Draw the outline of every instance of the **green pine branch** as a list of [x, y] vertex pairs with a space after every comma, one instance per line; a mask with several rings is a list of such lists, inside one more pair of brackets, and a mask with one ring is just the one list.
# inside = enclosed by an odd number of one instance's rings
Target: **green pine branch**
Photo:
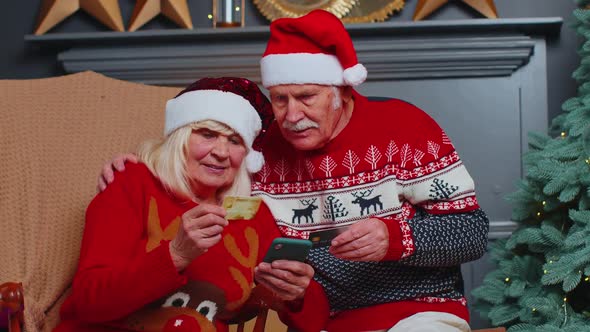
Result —
[[487, 274], [481, 286], [473, 290], [476, 310], [494, 325], [508, 326], [508, 332], [523, 331], [565, 331], [569, 332], [590, 331], [590, 10], [582, 9], [590, 4], [590, 0], [575, 0], [581, 8], [574, 10], [572, 28], [586, 40], [578, 50], [580, 65], [572, 75], [578, 82], [578, 95], [565, 101], [562, 106], [563, 113], [553, 119], [547, 133], [529, 133], [529, 150], [523, 157], [525, 174], [514, 192], [507, 197], [513, 208], [512, 218], [519, 226], [508, 239], [497, 240], [490, 245], [489, 257], [497, 265], [496, 269]]

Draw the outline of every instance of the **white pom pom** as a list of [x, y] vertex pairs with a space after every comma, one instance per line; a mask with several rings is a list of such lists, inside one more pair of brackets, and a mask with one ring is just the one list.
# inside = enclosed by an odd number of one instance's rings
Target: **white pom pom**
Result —
[[343, 77], [344, 81], [347, 85], [356, 86], [364, 82], [367, 76], [367, 69], [360, 63], [346, 69], [343, 73]]
[[250, 151], [246, 157], [246, 166], [247, 170], [251, 173], [255, 173], [261, 170], [263, 165], [264, 165], [264, 159], [263, 154], [257, 151], [253, 150], [251, 151]]

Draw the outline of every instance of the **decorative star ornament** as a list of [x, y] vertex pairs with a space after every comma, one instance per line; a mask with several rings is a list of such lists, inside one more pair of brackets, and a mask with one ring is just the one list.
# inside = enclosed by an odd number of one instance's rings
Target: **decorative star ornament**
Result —
[[[436, 10], [449, 2], [449, 0], [418, 0], [415, 11], [413, 16], [413, 20], [416, 21], [420, 20], [426, 17]], [[496, 8], [494, 4], [494, 0], [461, 0], [461, 2], [465, 3], [483, 15], [488, 18], [498, 18]]]
[[137, 0], [128, 29], [128, 31], [135, 31], [142, 26], [155, 17], [160, 13], [167, 17], [183, 28], [192, 29], [193, 27], [188, 7], [187, 0]]
[[42, 0], [38, 22], [34, 34], [39, 35], [43, 34], [68, 17], [77, 12], [80, 8], [113, 30], [118, 31], [124, 31], [124, 27], [118, 0]]

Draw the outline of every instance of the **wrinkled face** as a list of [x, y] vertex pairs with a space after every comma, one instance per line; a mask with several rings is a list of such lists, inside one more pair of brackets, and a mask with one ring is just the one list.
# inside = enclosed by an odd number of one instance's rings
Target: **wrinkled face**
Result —
[[322, 147], [335, 137], [345, 125], [343, 117], [343, 109], [340, 95], [336, 95], [335, 89], [331, 86], [310, 84], [300, 85], [293, 84], [291, 85], [278, 85], [269, 88], [270, 96], [274, 114], [284, 138], [298, 150], [314, 150]]
[[247, 150], [241, 137], [237, 134], [225, 135], [215, 131], [207, 129], [193, 130], [189, 139], [187, 162], [188, 173], [192, 181], [193, 191], [198, 194], [205, 195], [212, 195], [220, 189], [226, 188], [231, 186], [240, 168], [246, 154]]

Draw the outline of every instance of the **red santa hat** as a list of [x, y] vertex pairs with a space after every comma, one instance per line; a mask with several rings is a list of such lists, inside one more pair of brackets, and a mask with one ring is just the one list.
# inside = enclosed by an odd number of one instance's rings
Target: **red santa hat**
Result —
[[317, 84], [341, 86], [345, 85], [356, 86], [365, 81], [367, 74], [366, 68], [358, 62], [357, 56], [351, 39], [340, 19], [325, 10], [314, 10], [304, 16], [297, 18], [283, 18], [273, 21], [270, 26], [270, 38], [265, 52], [261, 61], [261, 72], [263, 86], [267, 87], [284, 84]]
[[244, 78], [226, 77], [220, 78], [203, 78], [191, 84], [166, 104], [166, 110], [164, 134], [168, 135], [177, 129], [191, 123], [206, 120], [213, 120], [225, 124], [240, 135], [249, 150], [245, 160], [248, 171], [252, 173], [258, 172], [262, 168], [264, 161], [263, 154], [255, 149], [258, 135], [264, 132], [272, 118], [271, 104], [255, 83]]

